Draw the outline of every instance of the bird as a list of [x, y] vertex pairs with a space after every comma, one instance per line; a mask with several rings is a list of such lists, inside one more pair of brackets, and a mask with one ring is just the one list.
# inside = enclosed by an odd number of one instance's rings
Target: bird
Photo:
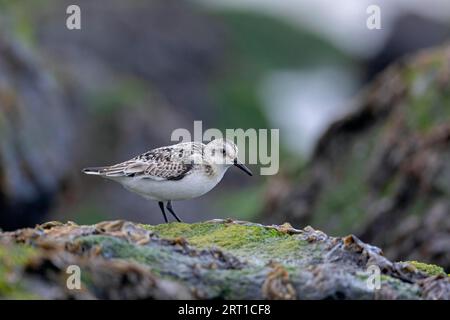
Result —
[[227, 139], [215, 139], [206, 144], [199, 142], [184, 142], [173, 145], [156, 148], [141, 154], [129, 160], [110, 166], [84, 168], [82, 172], [89, 175], [94, 175], [109, 179], [117, 182], [127, 189], [149, 200], [157, 201], [165, 222], [169, 223], [164, 206], [166, 202], [166, 208], [178, 222], [182, 222], [172, 207], [172, 201], [192, 199], [204, 195], [215, 187], [222, 179], [225, 173], [231, 166], [235, 166], [251, 176], [253, 175], [249, 168], [244, 165], [238, 158], [238, 148], [233, 142]]

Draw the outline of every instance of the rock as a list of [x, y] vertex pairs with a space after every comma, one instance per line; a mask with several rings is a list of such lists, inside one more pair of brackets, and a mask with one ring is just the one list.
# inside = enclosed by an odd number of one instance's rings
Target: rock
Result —
[[73, 129], [64, 95], [61, 88], [54, 79], [45, 69], [32, 50], [19, 41], [15, 40], [2, 23], [0, 27], [0, 213], [0, 227], [6, 229], [13, 229], [25, 225], [33, 225], [38, 222], [45, 213], [68, 177], [70, 168], [73, 164], [72, 148], [73, 144]]
[[[83, 226], [72, 223], [49, 222], [32, 228], [0, 233], [0, 298], [121, 299], [142, 299], [146, 298], [165, 299], [450, 299], [450, 277], [418, 263], [392, 262], [385, 258], [379, 248], [364, 243], [353, 235], [342, 238], [331, 237], [310, 227], [298, 231], [287, 224], [267, 226], [248, 222], [228, 220], [213, 220], [196, 224], [174, 223], [153, 226], [137, 224], [125, 221], [109, 221], [87, 226]], [[70, 265], [80, 267], [81, 288], [68, 289], [67, 282], [72, 274], [67, 272]], [[378, 265], [380, 272], [380, 289], [370, 289], [371, 273], [369, 266]]]
[[[450, 269], [450, 203], [448, 196], [450, 189], [450, 114], [449, 110], [450, 88], [450, 46], [444, 46], [424, 51], [414, 56], [405, 58], [387, 69], [357, 97], [354, 111], [331, 126], [321, 139], [309, 164], [302, 174], [291, 180], [287, 179], [275, 181], [269, 189], [265, 211], [266, 221], [290, 221], [295, 225], [313, 224], [331, 233], [339, 234], [351, 230], [364, 240], [382, 247], [390, 259], [402, 259], [428, 261]], [[282, 185], [286, 191], [281, 194], [275, 191]]]

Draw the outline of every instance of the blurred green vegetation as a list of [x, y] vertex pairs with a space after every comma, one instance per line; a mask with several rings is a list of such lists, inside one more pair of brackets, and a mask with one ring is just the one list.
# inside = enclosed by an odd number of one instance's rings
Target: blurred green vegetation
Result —
[[[128, 108], [133, 107], [137, 104], [144, 101], [148, 93], [148, 84], [144, 83], [143, 81], [136, 78], [128, 78], [130, 77], [121, 79], [113, 85], [100, 90], [90, 92], [88, 99], [88, 105], [92, 114], [92, 115], [101, 117], [107, 115], [112, 114], [120, 108]], [[152, 106], [148, 106], [150, 110]]]
[[217, 204], [218, 208], [217, 212], [217, 216], [243, 220], [248, 221], [258, 221], [258, 214], [263, 211], [264, 185], [254, 186], [242, 188], [239, 188], [239, 191], [235, 191], [229, 190], [226, 194], [221, 196]]
[[31, 1], [27, 0], [0, 0], [0, 18], [6, 19], [12, 23], [8, 26], [13, 29], [14, 34], [27, 44], [31, 46], [37, 45], [35, 35], [36, 27], [34, 24], [33, 13], [37, 10], [48, 5], [51, 0], [35, 0]]
[[450, 89], [441, 87], [444, 86], [439, 83], [439, 79], [437, 75], [442, 68], [442, 62], [436, 56], [436, 60], [429, 64], [429, 68], [420, 73], [414, 68], [407, 69], [403, 74], [410, 88], [411, 93], [408, 100], [408, 104], [410, 105], [409, 112], [406, 112], [408, 127], [423, 133], [427, 133], [431, 129], [450, 120]]
[[263, 77], [277, 70], [293, 70], [305, 68], [313, 68], [320, 65], [334, 64], [351, 66], [350, 59], [335, 47], [316, 34], [292, 25], [277, 18], [264, 15], [259, 13], [235, 11], [210, 12], [213, 18], [224, 25], [226, 32], [226, 39], [228, 46], [225, 53], [225, 68], [220, 77], [211, 83], [211, 92], [218, 105], [218, 110], [222, 128], [234, 127], [239, 128], [269, 128], [269, 122], [265, 115], [261, 100], [258, 94]]
[[73, 221], [78, 224], [83, 225], [88, 225], [97, 223], [101, 221], [110, 220], [111, 217], [106, 210], [99, 205], [94, 200], [90, 199], [86, 199], [78, 204], [73, 208], [65, 208], [64, 212], [55, 212], [55, 217], [64, 217], [69, 221]]
[[[304, 70], [326, 65], [338, 65], [347, 68], [355, 68], [348, 56], [315, 33], [290, 24], [278, 18], [259, 13], [228, 10], [208, 12], [213, 18], [224, 26], [226, 40], [228, 45], [225, 54], [224, 68], [217, 80], [211, 82], [211, 93], [217, 105], [220, 129], [231, 128], [271, 128], [271, 121], [267, 118], [260, 94], [260, 87], [265, 77], [276, 71], [283, 70]], [[255, 218], [256, 213], [260, 212], [263, 201], [264, 187], [260, 187], [238, 192], [228, 192], [219, 203], [221, 212], [226, 215], [242, 212], [247, 213], [237, 218], [248, 219]], [[305, 163], [304, 158], [287, 150], [283, 143], [283, 132], [280, 132], [280, 159], [284, 159], [280, 165], [285, 171], [293, 172], [299, 175]]]

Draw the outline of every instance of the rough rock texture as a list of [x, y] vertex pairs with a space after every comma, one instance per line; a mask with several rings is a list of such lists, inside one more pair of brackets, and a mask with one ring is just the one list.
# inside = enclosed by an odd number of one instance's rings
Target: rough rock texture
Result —
[[[450, 299], [450, 278], [437, 267], [414, 262], [394, 263], [383, 257], [380, 249], [364, 243], [352, 235], [342, 238], [331, 237], [310, 227], [298, 231], [287, 224], [279, 226], [265, 226], [246, 222], [227, 220], [215, 220], [196, 224], [175, 223], [153, 226], [136, 224], [124, 221], [105, 222], [90, 226], [81, 226], [71, 223], [50, 222], [31, 229], [24, 229], [0, 234], [0, 298], [142, 299], [146, 298], [191, 299], [423, 299]], [[68, 290], [66, 284], [69, 275], [66, 271], [71, 264], [81, 267], [81, 290]], [[367, 268], [376, 264], [382, 272], [380, 290], [372, 290], [366, 285], [371, 274]]]
[[291, 180], [286, 179], [274, 181], [269, 189], [266, 206], [267, 221], [289, 221], [296, 225], [312, 224], [332, 233], [340, 234], [352, 230], [365, 241], [384, 247], [387, 257], [394, 259], [423, 260], [450, 268], [450, 179], [450, 47], [446, 46], [424, 52], [396, 63], [383, 72], [355, 101], [355, 111], [343, 119], [333, 124], [320, 140], [314, 155], [304, 173]]

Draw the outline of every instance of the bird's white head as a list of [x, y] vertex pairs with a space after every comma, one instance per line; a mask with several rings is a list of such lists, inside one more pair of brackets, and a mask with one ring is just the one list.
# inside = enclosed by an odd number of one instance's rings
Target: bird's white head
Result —
[[252, 175], [251, 171], [243, 164], [239, 161], [237, 157], [238, 153], [238, 148], [234, 143], [229, 140], [223, 139], [215, 139], [207, 144], [204, 151], [206, 156], [209, 160], [211, 162], [218, 166], [222, 167], [227, 168], [233, 165], [237, 166], [239, 168], [248, 174]]

